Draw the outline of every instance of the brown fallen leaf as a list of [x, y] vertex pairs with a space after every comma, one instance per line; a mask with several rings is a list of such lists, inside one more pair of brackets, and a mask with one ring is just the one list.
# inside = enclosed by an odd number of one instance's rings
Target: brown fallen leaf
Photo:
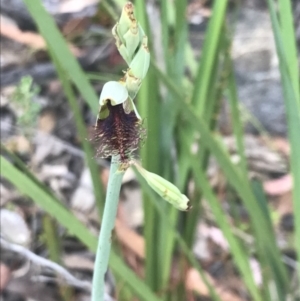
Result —
[[23, 154], [24, 155], [29, 154], [32, 150], [32, 146], [30, 142], [26, 137], [21, 135], [16, 135], [18, 136], [13, 136], [7, 140], [6, 145], [7, 149], [15, 153]]
[[[204, 296], [209, 296], [209, 291], [206, 285], [203, 281], [197, 270], [193, 268], [190, 268], [187, 273], [185, 285], [187, 290], [194, 291], [195, 291], [201, 295]], [[210, 276], [206, 273], [205, 274], [207, 279], [211, 282], [212, 280]]]
[[93, 271], [94, 269], [94, 262], [91, 260], [82, 256], [75, 254], [71, 255], [65, 255], [63, 258], [63, 260], [64, 266], [68, 268], [68, 269], [87, 270]]
[[[0, 33], [1, 35], [18, 42], [29, 46], [36, 49], [46, 49], [46, 45], [45, 41], [41, 35], [35, 33], [22, 31], [18, 28], [16, 24], [9, 19], [1, 15], [0, 16]], [[79, 57], [82, 55], [82, 51], [73, 45], [69, 44], [70, 51], [77, 57]]]
[[89, 25], [90, 25], [90, 19], [88, 18], [83, 18], [79, 19], [72, 19], [67, 22], [64, 25], [62, 29], [63, 35], [69, 39], [73, 39], [72, 38], [84, 33]]
[[108, 184], [109, 174], [109, 169], [107, 168], [103, 168], [102, 172], [101, 170], [100, 179], [103, 184], [103, 186], [106, 190]]
[[38, 121], [38, 128], [43, 132], [49, 134], [51, 134], [54, 129], [56, 125], [56, 122], [54, 113], [51, 111], [45, 111], [40, 114]]
[[272, 139], [272, 143], [276, 149], [277, 150], [287, 156], [291, 155], [290, 154], [290, 145], [288, 140], [284, 138], [280, 137], [277, 137]]
[[292, 193], [291, 191], [287, 193], [281, 195], [277, 198], [275, 208], [276, 212], [278, 212], [280, 217], [281, 217], [287, 214], [293, 213], [294, 210], [293, 205], [293, 200]]
[[[187, 290], [194, 291], [203, 296], [209, 297], [209, 291], [206, 285], [203, 281], [199, 273], [196, 269], [192, 268], [190, 268], [187, 273], [186, 282], [185, 281], [186, 288]], [[216, 282], [208, 273], [204, 272], [207, 279], [215, 289], [216, 291], [219, 295], [222, 301], [244, 301], [240, 297], [230, 292], [223, 287], [219, 286]]]
[[276, 196], [284, 194], [292, 190], [293, 185], [292, 176], [289, 174], [287, 174], [280, 178], [276, 179], [269, 180], [264, 182], [263, 184], [264, 190], [268, 195], [272, 196]]
[[[116, 219], [115, 230], [118, 238], [123, 244], [125, 246], [141, 259], [145, 259], [144, 238], [136, 233], [125, 225], [120, 219]], [[203, 296], [209, 296], [209, 292], [207, 287], [200, 276], [198, 271], [194, 268], [190, 268], [187, 273], [186, 282], [186, 286], [187, 290], [194, 291], [198, 293]], [[222, 301], [242, 301], [242, 299], [227, 290], [222, 286], [218, 285], [216, 281], [207, 273], [205, 271], [205, 274], [208, 280], [215, 288], [217, 292], [220, 296]]]
[[6, 287], [11, 277], [12, 272], [11, 271], [8, 266], [2, 263], [0, 263], [0, 292], [2, 292]]
[[120, 242], [137, 255], [140, 259], [145, 259], [145, 256], [144, 241], [143, 237], [138, 234], [132, 230], [121, 221], [117, 218], [116, 220], [115, 227], [116, 234]]

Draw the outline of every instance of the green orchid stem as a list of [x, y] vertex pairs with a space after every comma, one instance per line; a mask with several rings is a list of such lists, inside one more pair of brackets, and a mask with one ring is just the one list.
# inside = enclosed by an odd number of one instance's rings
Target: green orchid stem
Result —
[[104, 210], [96, 255], [92, 288], [92, 296], [91, 301], [104, 301], [105, 289], [105, 274], [107, 270], [108, 266], [110, 252], [111, 246], [111, 234], [114, 227], [115, 223], [122, 180], [125, 171], [119, 171], [120, 165], [118, 156], [116, 157], [112, 157], [110, 172]]

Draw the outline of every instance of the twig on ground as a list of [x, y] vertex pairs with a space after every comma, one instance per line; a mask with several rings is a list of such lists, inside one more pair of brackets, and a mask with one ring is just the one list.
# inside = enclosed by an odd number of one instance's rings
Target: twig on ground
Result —
[[3, 248], [17, 253], [23, 256], [37, 265], [49, 268], [55, 271], [59, 276], [60, 277], [66, 281], [66, 283], [75, 287], [83, 289], [89, 292], [91, 291], [91, 283], [87, 281], [80, 280], [75, 277], [68, 271], [64, 268], [58, 264], [47, 259], [41, 257], [37, 255], [31, 251], [22, 246], [15, 244], [9, 242], [0, 237], [0, 243]]
[[[84, 290], [91, 293], [91, 283], [88, 281], [80, 280], [75, 277], [68, 271], [64, 268], [58, 264], [47, 259], [41, 257], [37, 255], [31, 251], [22, 246], [15, 244], [9, 242], [0, 237], [0, 243], [2, 248], [15, 252], [23, 256], [35, 264], [41, 266], [49, 268], [55, 271], [61, 279], [64, 279], [67, 284]], [[56, 281], [52, 278], [43, 276], [38, 276], [33, 278], [34, 280], [39, 281]], [[106, 293], [105, 293], [104, 297], [104, 301], [114, 301], [116, 300]]]

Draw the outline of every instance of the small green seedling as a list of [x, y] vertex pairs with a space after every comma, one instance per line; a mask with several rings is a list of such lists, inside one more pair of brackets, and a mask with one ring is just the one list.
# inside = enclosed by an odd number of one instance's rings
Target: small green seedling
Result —
[[40, 89], [39, 87], [33, 84], [33, 80], [31, 76], [26, 76], [21, 79], [19, 84], [13, 94], [11, 99], [15, 106], [18, 114], [17, 119], [17, 123], [20, 128], [28, 134], [32, 128], [36, 125], [37, 119], [41, 108], [40, 104], [33, 101], [34, 97], [39, 93]]

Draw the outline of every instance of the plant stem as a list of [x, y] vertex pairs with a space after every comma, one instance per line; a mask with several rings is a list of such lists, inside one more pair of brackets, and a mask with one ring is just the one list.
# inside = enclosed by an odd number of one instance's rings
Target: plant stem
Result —
[[109, 178], [104, 210], [96, 255], [96, 260], [95, 260], [93, 281], [92, 290], [92, 296], [91, 301], [104, 301], [105, 287], [105, 274], [107, 270], [111, 246], [111, 234], [115, 224], [115, 220], [118, 206], [119, 196], [122, 180], [124, 172], [119, 170], [120, 165], [118, 155], [117, 157], [113, 156], [112, 159]]

